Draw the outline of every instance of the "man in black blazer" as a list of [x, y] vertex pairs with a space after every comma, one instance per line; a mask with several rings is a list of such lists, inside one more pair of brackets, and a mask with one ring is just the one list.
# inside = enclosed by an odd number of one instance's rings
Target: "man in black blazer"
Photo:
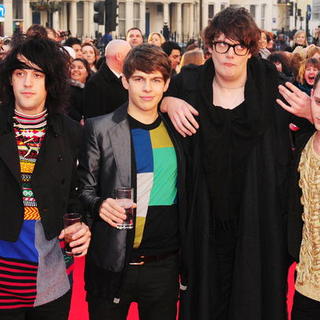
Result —
[[121, 40], [111, 40], [108, 44], [105, 50], [106, 63], [102, 65], [97, 73], [93, 75], [91, 79], [87, 83], [84, 90], [84, 114], [85, 118], [89, 118], [106, 114], [111, 113], [122, 104], [127, 101], [128, 97], [127, 91], [123, 88], [120, 77], [121, 76], [124, 59], [131, 48], [127, 41]]
[[78, 199], [76, 165], [77, 155], [81, 139], [81, 126], [63, 114], [63, 107], [67, 100], [68, 84], [68, 56], [61, 46], [51, 40], [36, 38], [28, 38], [13, 47], [0, 67], [0, 93], [4, 104], [0, 106], [0, 201], [1, 205], [0, 244], [0, 259], [1, 263], [0, 274], [0, 320], [29, 319], [67, 320], [70, 306], [73, 255], [85, 255], [89, 244], [90, 232], [85, 224], [78, 224], [69, 244], [73, 251], [67, 256], [63, 248], [65, 235], [63, 223], [63, 215], [68, 212], [79, 212], [81, 207]]

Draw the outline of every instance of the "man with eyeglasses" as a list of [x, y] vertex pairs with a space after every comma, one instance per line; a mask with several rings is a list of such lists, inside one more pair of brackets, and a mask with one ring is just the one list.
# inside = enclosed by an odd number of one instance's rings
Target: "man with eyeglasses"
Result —
[[[286, 179], [290, 155], [288, 136], [289, 114], [279, 107], [276, 102], [297, 114], [309, 117], [308, 98], [292, 85], [290, 91], [282, 86], [281, 91], [291, 107], [278, 100], [278, 75], [274, 67], [256, 56], [259, 48], [260, 31], [247, 9], [229, 7], [216, 15], [204, 31], [204, 39], [212, 56], [203, 66], [191, 66], [183, 69], [172, 81], [167, 96], [162, 103], [161, 110], [168, 113], [177, 131], [186, 137], [186, 145], [190, 159], [189, 172], [194, 182], [189, 191], [194, 197], [189, 199], [191, 215], [188, 227], [189, 240], [184, 243], [184, 251], [188, 257], [188, 275], [181, 294], [181, 319], [222, 320], [287, 320], [286, 305], [286, 277], [288, 266], [287, 255], [286, 222]], [[188, 104], [176, 98], [184, 99]]]

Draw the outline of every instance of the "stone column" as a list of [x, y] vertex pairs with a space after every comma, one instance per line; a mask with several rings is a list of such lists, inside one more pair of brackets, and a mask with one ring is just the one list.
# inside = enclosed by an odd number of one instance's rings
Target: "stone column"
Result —
[[78, 36], [77, 35], [77, 5], [76, 0], [73, 0], [70, 4], [70, 27], [71, 35], [74, 37]]
[[273, 19], [272, 10], [273, 4], [271, 3], [266, 3], [265, 22], [265, 30], [272, 30], [272, 24], [273, 26], [272, 17]]
[[83, 1], [83, 37], [90, 37], [90, 33], [89, 28], [90, 24], [93, 24], [93, 16], [90, 16], [89, 5], [89, 1]]
[[7, 36], [11, 36], [13, 32], [13, 26], [12, 28], [13, 22], [12, 24], [13, 19], [12, 0], [4, 0], [3, 2], [6, 11], [4, 21], [4, 35]]
[[24, 19], [23, 27], [23, 31], [25, 31], [31, 26], [32, 22], [32, 11], [30, 6], [30, 2], [29, 0], [25, 0], [23, 4], [23, 21]]
[[59, 11], [55, 11], [54, 13], [53, 11], [52, 22], [52, 26], [54, 30], [59, 30], [61, 29], [60, 24], [59, 15]]
[[262, 9], [260, 4], [256, 4], [258, 5], [255, 5], [255, 21], [258, 27], [261, 28], [261, 11]]
[[163, 23], [168, 25], [168, 26], [170, 30], [170, 25], [169, 10], [169, 5], [167, 1], [166, 0], [163, 4]]
[[125, 3], [125, 22], [125, 28], [126, 28], [125, 32], [127, 32], [127, 30], [133, 27], [133, 0], [126, 0]]
[[177, 41], [179, 42], [181, 41], [182, 25], [182, 11], [181, 6], [183, 5], [179, 2], [180, 3], [176, 3], [176, 23]]
[[203, 7], [199, 9], [202, 10], [202, 27], [201, 25], [202, 31], [206, 26], [207, 28], [208, 22], [208, 0], [203, 0], [202, 6]]
[[145, 33], [145, 25], [146, 25], [145, 21], [146, 9], [146, 5], [145, 0], [142, 0], [140, 3], [140, 23], [139, 27], [141, 30], [144, 35]]
[[67, 21], [67, 4], [68, 3], [64, 2], [60, 13], [60, 27], [62, 30], [66, 30], [66, 31], [68, 30]]
[[46, 26], [46, 25], [48, 21], [48, 16], [47, 11], [43, 10], [41, 11], [40, 12], [40, 17], [41, 25]]
[[195, 4], [191, 3], [189, 5], [189, 22], [190, 20], [189, 27], [189, 38], [193, 38], [195, 32], [194, 25], [194, 5]]
[[94, 38], [95, 36], [95, 32], [93, 19], [94, 13], [94, 0], [89, 0], [88, 5], [89, 19], [88, 32], [88, 36]]

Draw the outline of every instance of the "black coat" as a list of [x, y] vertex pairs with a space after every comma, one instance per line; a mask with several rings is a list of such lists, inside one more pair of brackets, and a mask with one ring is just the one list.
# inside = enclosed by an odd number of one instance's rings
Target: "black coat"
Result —
[[[252, 58], [248, 63], [248, 77], [245, 89], [245, 95], [248, 123], [252, 124], [250, 138], [255, 137], [249, 145], [245, 166], [245, 174], [242, 184], [242, 193], [241, 202], [238, 209], [239, 215], [238, 240], [235, 254], [234, 273], [232, 284], [232, 294], [228, 311], [228, 320], [286, 320], [286, 279], [288, 264], [286, 228], [287, 213], [285, 209], [287, 176], [290, 154], [288, 136], [288, 119], [286, 114], [276, 103], [278, 76], [276, 70], [267, 62]], [[214, 122], [210, 132], [207, 127], [203, 132], [204, 124], [201, 117], [207, 117], [206, 105], [212, 105], [212, 82], [214, 74], [214, 68], [211, 58], [204, 66], [186, 69], [172, 81], [168, 94], [185, 99], [200, 111], [200, 132], [192, 137], [190, 143], [190, 152], [193, 158], [192, 169], [187, 171], [193, 175], [193, 183], [189, 188], [193, 197], [190, 204], [191, 215], [188, 222], [187, 239], [184, 249], [188, 261], [187, 280], [187, 290], [181, 294], [181, 311], [180, 318], [184, 320], [216, 320], [215, 313], [221, 303], [219, 272], [217, 270], [214, 241], [215, 233], [215, 212], [212, 212], [212, 203], [209, 196], [208, 187], [211, 183], [217, 186], [224, 185], [228, 172], [223, 171], [223, 159], [218, 163], [222, 168], [216, 172], [217, 180], [209, 180], [203, 171], [204, 149], [204, 135], [210, 135], [214, 144], [212, 153], [219, 157], [214, 147], [222, 148], [220, 138], [216, 139], [217, 133], [222, 128], [221, 123]], [[236, 123], [237, 129], [243, 130], [241, 123]], [[240, 138], [239, 144], [248, 147]], [[212, 108], [210, 112], [220, 112]]]
[[[58, 114], [48, 114], [48, 124], [45, 138], [42, 144], [32, 177], [32, 187], [43, 225], [46, 238], [49, 240], [59, 235], [63, 227], [63, 216], [66, 212], [70, 212], [81, 209], [77, 194], [77, 185], [76, 160], [81, 138], [81, 130], [80, 125], [65, 116]], [[17, 241], [23, 221], [24, 213], [24, 208], [22, 198], [22, 184], [18, 151], [13, 126], [12, 115], [13, 117], [13, 108], [7, 108], [1, 105], [0, 110], [0, 200], [1, 206], [0, 215], [1, 219], [0, 230], [0, 239], [7, 241]]]
[[100, 68], [98, 72], [93, 75], [86, 84], [84, 91], [84, 114], [85, 118], [89, 118], [107, 114], [112, 112], [121, 105], [126, 102], [128, 98], [128, 94], [126, 89], [122, 85], [121, 80], [116, 77], [106, 64], [103, 64]]
[[71, 84], [70, 87], [70, 103], [68, 108], [67, 111], [68, 116], [76, 121], [80, 122], [84, 114], [84, 88], [82, 88], [76, 85]]

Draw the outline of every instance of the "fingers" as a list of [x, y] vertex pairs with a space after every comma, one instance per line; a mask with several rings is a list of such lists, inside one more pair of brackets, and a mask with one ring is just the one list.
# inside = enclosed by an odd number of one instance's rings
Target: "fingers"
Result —
[[88, 227], [88, 226], [83, 223], [82, 224], [81, 229], [74, 234], [72, 236], [72, 240], [73, 239], [69, 244], [72, 249], [73, 256], [74, 255], [78, 257], [83, 256], [87, 253], [91, 237], [91, 233]]
[[276, 102], [285, 110], [291, 113], [293, 113], [294, 109], [290, 106], [286, 105], [282, 100], [278, 99], [276, 99]]
[[99, 211], [99, 216], [105, 221], [109, 224], [114, 227], [117, 227], [117, 225], [123, 223], [123, 222], [126, 218], [125, 212], [124, 208], [120, 207], [117, 203], [115, 199], [109, 198], [108, 197], [101, 205]]
[[197, 122], [194, 117], [193, 112], [198, 113], [194, 108], [189, 105], [186, 104], [186, 105], [178, 107], [170, 111], [169, 115], [173, 124], [178, 132], [184, 137], [186, 137], [186, 135], [190, 136], [196, 133], [196, 131], [199, 127], [198, 123]]
[[65, 232], [63, 228], [58, 237], [58, 239], [63, 239], [65, 236]]

